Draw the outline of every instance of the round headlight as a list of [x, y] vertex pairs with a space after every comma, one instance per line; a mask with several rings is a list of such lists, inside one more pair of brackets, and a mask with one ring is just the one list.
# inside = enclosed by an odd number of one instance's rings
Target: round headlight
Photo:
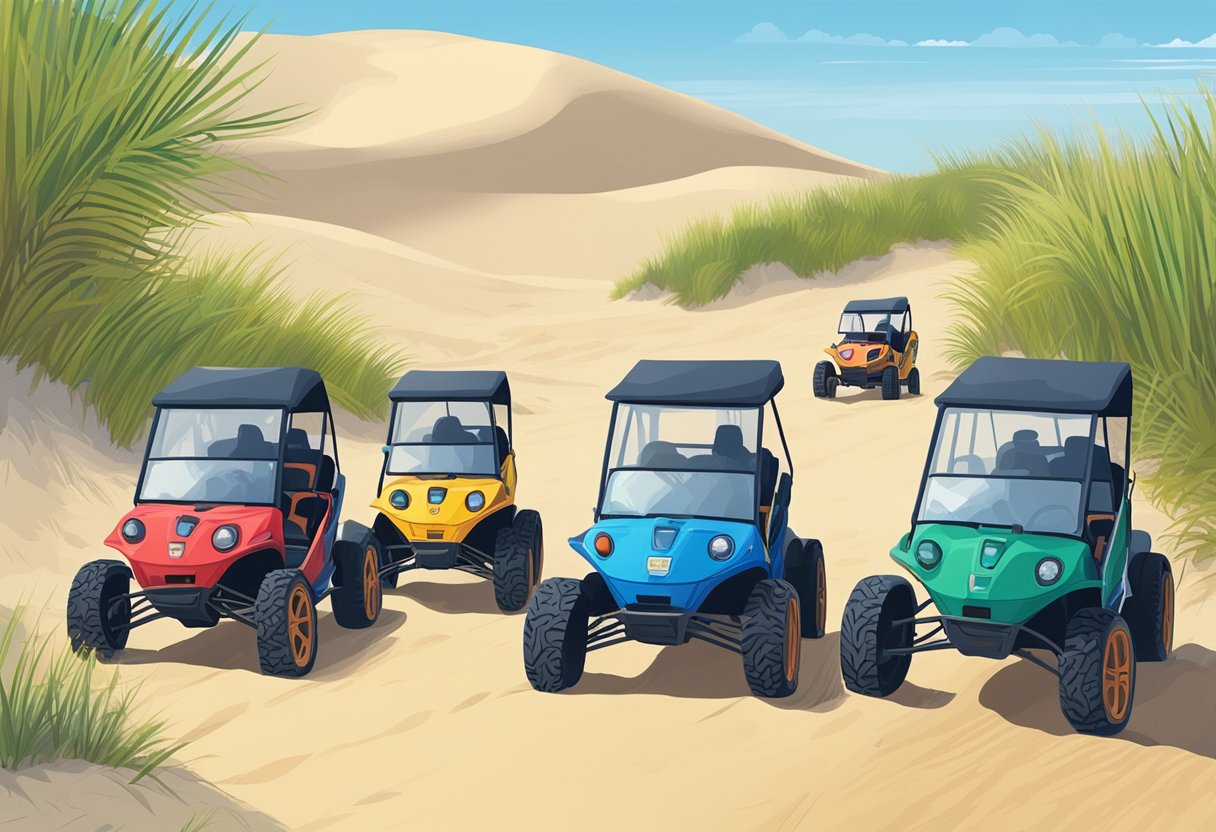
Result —
[[729, 558], [734, 550], [734, 543], [732, 538], [726, 535], [719, 535], [712, 538], [708, 545], [708, 553], [714, 560], [723, 561]]
[[239, 537], [239, 533], [237, 527], [232, 525], [225, 525], [216, 529], [212, 537], [212, 544], [215, 549], [222, 552], [230, 550], [237, 544]]
[[594, 549], [597, 554], [602, 557], [608, 557], [613, 553], [614, 547], [614, 543], [612, 538], [608, 534], [601, 532], [594, 539]]
[[129, 543], [139, 543], [144, 537], [146, 532], [144, 524], [139, 520], [135, 518], [130, 518], [123, 525], [121, 531], [123, 538]]
[[483, 493], [479, 491], [473, 491], [468, 494], [465, 501], [468, 510], [476, 512], [485, 506], [485, 498]]
[[1048, 585], [1052, 584], [1058, 580], [1062, 573], [1062, 563], [1058, 560], [1054, 558], [1045, 558], [1039, 562], [1036, 568], [1036, 578], [1041, 585]]
[[915, 554], [916, 559], [925, 569], [931, 569], [938, 565], [942, 558], [942, 551], [939, 545], [930, 540], [924, 540], [917, 546]]
[[390, 502], [393, 507], [400, 510], [406, 509], [409, 505], [410, 500], [408, 493], [403, 490], [394, 490], [390, 496]]

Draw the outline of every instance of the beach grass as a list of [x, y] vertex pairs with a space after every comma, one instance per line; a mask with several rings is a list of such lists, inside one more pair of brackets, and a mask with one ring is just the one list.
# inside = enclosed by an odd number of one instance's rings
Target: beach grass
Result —
[[1048, 132], [984, 152], [940, 159], [934, 173], [855, 184], [740, 210], [728, 221], [706, 220], [691, 226], [661, 253], [615, 286], [616, 298], [650, 284], [677, 303], [695, 307], [727, 295], [750, 266], [779, 261], [804, 277], [837, 269], [856, 258], [886, 254], [892, 244], [920, 240], [950, 240], [979, 267], [974, 278], [958, 283], [948, 297], [962, 315], [949, 337], [949, 355], [959, 367], [980, 355], [1013, 352], [1031, 356], [1131, 362], [1136, 385], [1135, 448], [1153, 497], [1176, 519], [1175, 546], [1200, 560], [1216, 556], [1216, 350], [1216, 100], [1205, 87], [1196, 106], [1175, 102], [1154, 114], [1155, 133], [1140, 142], [1090, 126], [1068, 134]]
[[163, 721], [145, 719], [135, 714], [135, 689], [122, 686], [116, 673], [103, 671], [93, 655], [79, 657], [59, 645], [62, 641], [32, 632], [26, 634], [23, 625], [28, 610], [19, 607], [0, 628], [0, 767], [11, 770], [58, 760], [82, 760], [101, 765], [131, 770], [133, 783], [151, 773], [182, 747], [167, 740]]
[[379, 414], [401, 356], [376, 344], [338, 299], [316, 297], [302, 304], [272, 287], [272, 275], [265, 260], [243, 251], [218, 252], [200, 262], [180, 254], [184, 235], [203, 215], [226, 207], [226, 197], [255, 180], [257, 174], [224, 150], [224, 142], [267, 134], [302, 114], [289, 108], [248, 114], [237, 107], [268, 70], [247, 60], [256, 38], [239, 39], [242, 20], [213, 19], [206, 7], [173, 5], [165, 0], [0, 0], [0, 122], [4, 143], [0, 150], [0, 352], [79, 392], [121, 444], [133, 442], [146, 424], [151, 393], [190, 365], [306, 365], [323, 373], [337, 403], [361, 415]]

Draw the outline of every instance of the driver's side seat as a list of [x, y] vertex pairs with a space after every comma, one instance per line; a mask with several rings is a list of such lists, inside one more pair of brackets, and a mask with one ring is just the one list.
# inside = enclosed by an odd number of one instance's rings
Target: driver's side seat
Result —
[[309, 521], [303, 504], [306, 499], [312, 496], [310, 475], [307, 471], [297, 468], [284, 468], [282, 474], [283, 491], [280, 500], [280, 507], [283, 517], [284, 542], [290, 548], [303, 546], [306, 550], [311, 540], [309, 533]]

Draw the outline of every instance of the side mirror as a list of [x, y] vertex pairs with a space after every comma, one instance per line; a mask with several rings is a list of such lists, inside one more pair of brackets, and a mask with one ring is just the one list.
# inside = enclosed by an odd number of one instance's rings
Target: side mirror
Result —
[[382, 454], [387, 455], [391, 452], [391, 446], [387, 445], [383, 445], [381, 449]]

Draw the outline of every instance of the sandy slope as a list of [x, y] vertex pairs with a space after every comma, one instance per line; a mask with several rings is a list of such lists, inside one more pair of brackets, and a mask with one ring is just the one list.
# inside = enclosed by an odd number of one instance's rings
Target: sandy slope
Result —
[[[796, 466], [792, 527], [825, 542], [830, 588], [829, 635], [805, 646], [799, 692], [774, 703], [750, 697], [736, 657], [701, 644], [666, 649], [630, 644], [592, 655], [582, 683], [564, 696], [534, 693], [522, 674], [519, 616], [499, 615], [487, 584], [453, 573], [416, 573], [388, 596], [382, 620], [371, 631], [340, 631], [324, 609], [317, 669], [304, 681], [259, 676], [251, 634], [237, 623], [195, 633], [161, 621], [139, 632], [120, 662], [191, 746], [183, 753], [195, 773], [295, 829], [867, 829], [1198, 828], [1214, 821], [1209, 795], [1216, 786], [1216, 663], [1210, 634], [1216, 615], [1190, 574], [1181, 581], [1176, 658], [1142, 669], [1135, 716], [1122, 737], [1106, 740], [1072, 735], [1058, 710], [1052, 678], [1016, 659], [997, 664], [941, 653], [916, 658], [906, 687], [885, 702], [846, 695], [839, 680], [836, 625], [849, 589], [863, 575], [893, 570], [885, 550], [905, 530], [933, 416], [932, 397], [952, 376], [941, 355], [948, 313], [940, 289], [970, 270], [939, 245], [908, 247], [809, 284], [770, 266], [748, 279], [753, 292], [696, 312], [645, 301], [607, 302], [607, 284], [690, 216], [793, 184], [831, 181], [842, 163], [803, 148], [802, 170], [779, 170], [782, 140], [696, 103], [671, 104], [698, 143], [750, 134], [759, 157], [735, 150], [731, 169], [638, 169], [596, 192], [546, 192], [544, 181], [503, 195], [444, 157], [543, 133], [570, 100], [612, 84], [625, 99], [661, 95], [638, 81], [544, 53], [429, 34], [374, 33], [271, 42], [289, 68], [276, 83], [315, 94], [319, 118], [277, 145], [249, 149], [289, 181], [243, 218], [221, 217], [200, 240], [290, 246], [287, 280], [303, 292], [338, 289], [423, 367], [502, 367], [512, 374], [523, 502], [544, 514], [548, 575], [582, 575], [588, 569], [563, 543], [590, 521], [609, 408], [601, 395], [640, 357], [770, 357], [782, 360], [788, 382], [780, 404]], [[40, 409], [15, 419], [19, 433], [2, 448], [5, 482], [27, 490], [0, 505], [0, 531], [28, 530], [2, 566], [21, 580], [0, 582], [0, 605], [34, 593], [59, 608], [73, 565], [93, 556], [128, 499], [135, 473], [129, 456], [95, 449], [91, 430]], [[888, 403], [866, 393], [820, 402], [810, 397], [809, 373], [847, 298], [909, 294], [923, 341], [924, 396]], [[349, 517], [368, 518], [383, 428], [343, 418], [339, 423]], [[409, 86], [428, 118], [386, 123], [382, 94], [421, 68], [444, 80], [447, 94]], [[400, 199], [388, 200], [377, 181], [396, 158], [432, 158], [445, 178], [427, 193], [396, 179]], [[52, 525], [37, 495], [61, 500], [70, 473], [88, 477], [76, 516]], [[1158, 534], [1168, 521], [1138, 506], [1138, 524]], [[878, 512], [858, 507], [856, 483], [868, 483]], [[487, 84], [484, 100], [466, 94], [464, 71]], [[371, 159], [336, 170], [324, 158]], [[59, 475], [20, 486], [42, 467]]]

